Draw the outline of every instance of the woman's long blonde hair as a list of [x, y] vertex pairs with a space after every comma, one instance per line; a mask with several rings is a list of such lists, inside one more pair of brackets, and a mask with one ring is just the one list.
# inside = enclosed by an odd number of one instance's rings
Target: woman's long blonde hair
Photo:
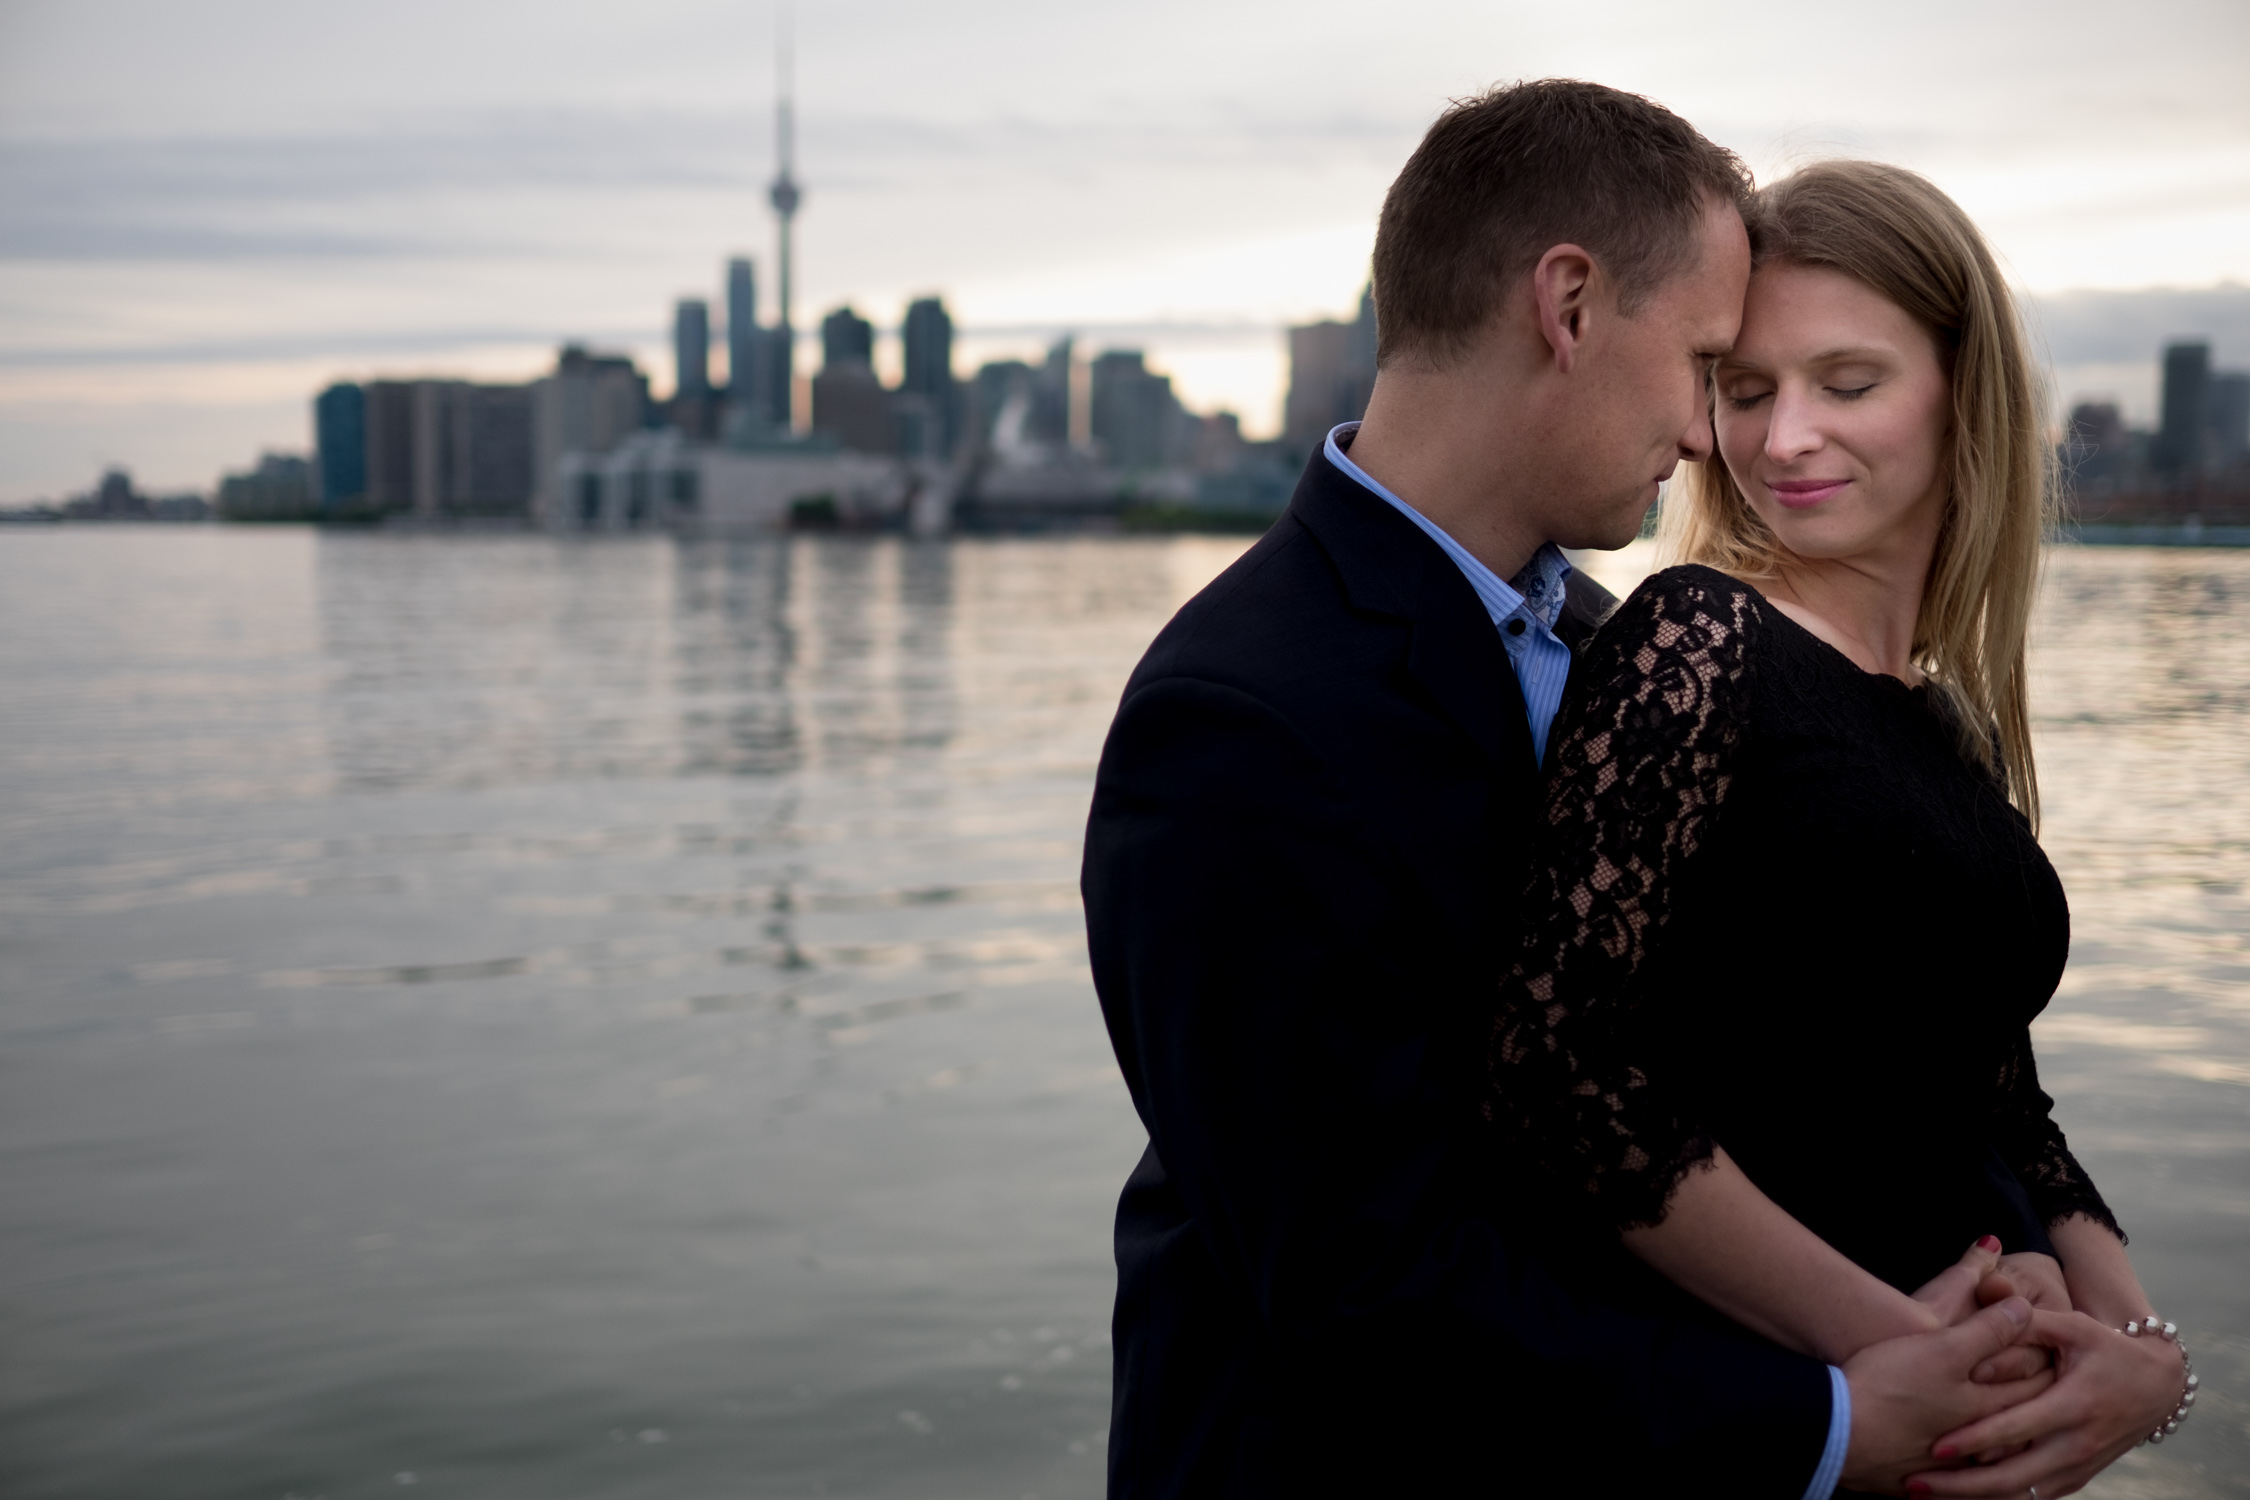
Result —
[[[1890, 299], [1933, 334], [1948, 372], [1951, 394], [1949, 495], [1915, 627], [1912, 657], [1953, 709], [1965, 755], [2000, 772], [2012, 800], [2037, 829], [2039, 801], [2030, 736], [2025, 642], [2052, 499], [2051, 454], [2044, 435], [2039, 385], [2014, 301], [1981, 234], [1960, 207], [1926, 179], [1900, 168], [1870, 162], [1835, 161], [1809, 166], [1757, 192], [1747, 219], [1755, 266], [1782, 263], [1835, 269]], [[1701, 563], [1749, 580], [1776, 577], [1787, 556], [1716, 455], [1709, 462], [1685, 466], [1659, 521], [1659, 546], [1672, 560]]]

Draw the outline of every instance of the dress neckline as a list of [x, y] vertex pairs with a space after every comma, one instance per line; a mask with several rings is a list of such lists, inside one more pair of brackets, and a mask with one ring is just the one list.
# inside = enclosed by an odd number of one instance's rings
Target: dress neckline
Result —
[[1765, 606], [1770, 615], [1784, 623], [1788, 629], [1807, 640], [1855, 675], [1925, 699], [1930, 688], [1926, 673], [1923, 682], [1910, 684], [1890, 673], [1866, 669], [1835, 645], [1810, 630], [1779, 607], [1752, 582], [1722, 570], [1712, 569], [1736, 585], [1748, 590]]

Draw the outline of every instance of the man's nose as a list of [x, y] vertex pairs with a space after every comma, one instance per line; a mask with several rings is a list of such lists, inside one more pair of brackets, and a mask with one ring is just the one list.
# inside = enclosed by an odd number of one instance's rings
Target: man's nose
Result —
[[1691, 423], [1681, 436], [1678, 445], [1680, 458], [1684, 461], [1699, 463], [1707, 461], [1715, 451], [1715, 439], [1711, 395], [1707, 390], [1699, 394]]

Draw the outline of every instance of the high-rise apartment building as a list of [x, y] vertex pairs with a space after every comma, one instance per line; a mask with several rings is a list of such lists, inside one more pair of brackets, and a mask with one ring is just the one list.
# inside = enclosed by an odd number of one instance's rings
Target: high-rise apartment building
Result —
[[317, 476], [320, 498], [328, 505], [359, 500], [367, 494], [367, 453], [366, 394], [358, 384], [337, 382], [321, 392], [314, 401]]
[[365, 432], [365, 496], [371, 507], [384, 513], [409, 511], [414, 508], [415, 439], [414, 432], [414, 382], [377, 379], [364, 386]]
[[455, 380], [422, 380], [411, 383], [411, 511], [423, 518], [514, 515], [528, 512], [535, 480], [534, 433], [535, 391], [531, 385], [487, 385]]

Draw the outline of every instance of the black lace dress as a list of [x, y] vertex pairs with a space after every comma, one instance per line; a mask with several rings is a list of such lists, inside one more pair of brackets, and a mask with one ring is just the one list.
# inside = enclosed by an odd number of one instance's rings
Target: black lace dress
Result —
[[1995, 777], [1964, 759], [1937, 695], [1861, 669], [1771, 606], [1754, 588], [1706, 567], [1677, 567], [1650, 577], [1606, 623], [1575, 667], [1555, 749], [1518, 965], [1504, 986], [1492, 1034], [1485, 1108], [1513, 1181], [1558, 1201], [1581, 1228], [1603, 1232], [1660, 1221], [1673, 1187], [1720, 1144], [1781, 1207], [1878, 1277], [1911, 1291], [1989, 1232], [2011, 1249], [2051, 1250], [2044, 1227], [2076, 1212], [2116, 1223], [2066, 1146], [2036, 1077], [2027, 1026], [2053, 993], [2068, 952], [2068, 910], [2058, 878]]

